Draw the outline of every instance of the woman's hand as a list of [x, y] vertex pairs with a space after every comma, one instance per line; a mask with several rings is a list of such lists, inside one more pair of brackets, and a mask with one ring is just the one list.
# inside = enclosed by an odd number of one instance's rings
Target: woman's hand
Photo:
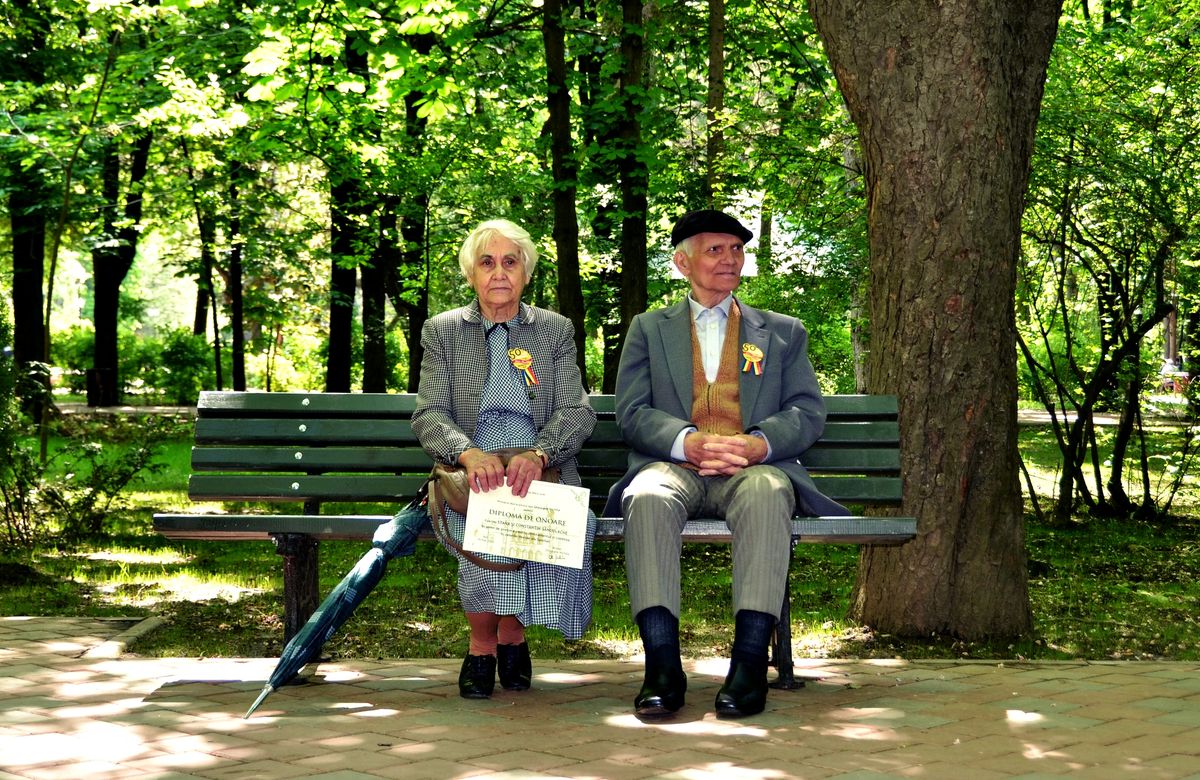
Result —
[[515, 496], [525, 497], [531, 482], [541, 478], [543, 469], [541, 456], [532, 451], [527, 451], [510, 458], [507, 473], [507, 481]]
[[472, 492], [486, 492], [504, 485], [506, 476], [505, 470], [499, 457], [477, 448], [469, 448], [460, 454], [458, 461], [466, 470], [467, 482]]

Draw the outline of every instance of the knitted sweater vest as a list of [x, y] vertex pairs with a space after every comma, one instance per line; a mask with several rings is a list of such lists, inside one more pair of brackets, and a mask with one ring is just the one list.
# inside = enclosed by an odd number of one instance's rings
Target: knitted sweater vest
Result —
[[725, 337], [716, 378], [711, 384], [707, 381], [694, 319], [692, 325], [693, 376], [693, 400], [691, 420], [700, 432], [724, 435], [734, 435], [744, 432], [740, 405], [738, 363], [740, 327], [740, 312], [735, 300], [730, 309]]

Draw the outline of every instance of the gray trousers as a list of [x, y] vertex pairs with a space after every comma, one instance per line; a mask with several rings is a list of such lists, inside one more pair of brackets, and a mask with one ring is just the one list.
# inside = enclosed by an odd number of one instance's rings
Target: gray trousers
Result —
[[683, 526], [689, 517], [717, 517], [725, 520], [733, 536], [733, 610], [749, 609], [779, 616], [785, 593], [791, 550], [791, 519], [796, 503], [793, 488], [786, 474], [772, 465], [754, 465], [731, 477], [704, 477], [673, 463], [657, 462], [646, 465], [632, 480], [621, 497], [625, 525], [625, 553], [628, 585], [633, 616], [652, 606], [665, 606], [677, 617], [680, 612], [680, 560]]

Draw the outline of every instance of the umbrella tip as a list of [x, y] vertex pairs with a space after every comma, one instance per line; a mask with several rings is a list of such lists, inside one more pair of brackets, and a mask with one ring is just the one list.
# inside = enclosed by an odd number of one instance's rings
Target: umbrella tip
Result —
[[275, 689], [268, 683], [262, 690], [254, 702], [242, 718], [247, 720], [255, 711], [270, 693]]

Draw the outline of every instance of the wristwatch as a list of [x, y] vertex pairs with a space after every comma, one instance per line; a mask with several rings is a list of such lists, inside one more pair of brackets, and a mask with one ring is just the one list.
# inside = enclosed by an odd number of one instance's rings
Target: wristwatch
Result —
[[545, 469], [548, 465], [549, 460], [548, 456], [544, 451], [539, 448], [535, 448], [531, 451], [539, 457], [542, 463], [542, 468]]

